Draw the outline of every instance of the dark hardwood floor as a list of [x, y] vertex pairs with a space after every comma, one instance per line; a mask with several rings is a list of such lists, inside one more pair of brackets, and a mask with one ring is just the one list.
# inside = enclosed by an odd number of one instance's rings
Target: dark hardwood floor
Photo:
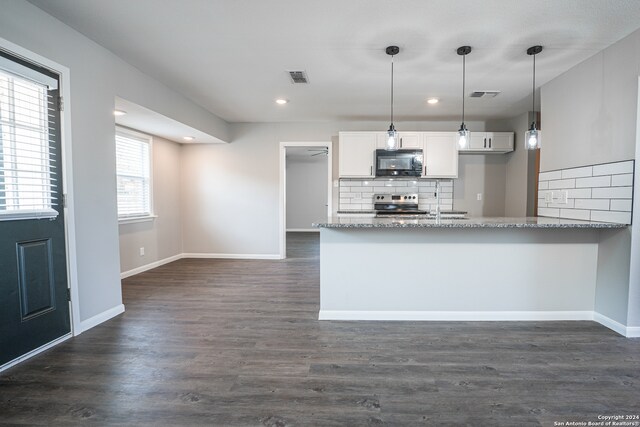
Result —
[[90, 424], [94, 425], [335, 426], [385, 425], [519, 426], [544, 425], [570, 421], [598, 421], [598, 415], [640, 414], [640, 340], [627, 339], [593, 322], [348, 322], [318, 321], [319, 293], [318, 235], [301, 233], [288, 236], [289, 259], [282, 261], [183, 259], [123, 281], [125, 313], [49, 351], [0, 374], [0, 424], [55, 425]]

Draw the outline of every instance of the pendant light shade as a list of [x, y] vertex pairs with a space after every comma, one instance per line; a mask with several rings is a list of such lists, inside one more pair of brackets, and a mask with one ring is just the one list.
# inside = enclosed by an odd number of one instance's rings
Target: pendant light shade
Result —
[[394, 68], [393, 59], [394, 55], [399, 53], [399, 46], [388, 46], [386, 49], [386, 53], [391, 56], [391, 115], [390, 126], [387, 132], [386, 150], [391, 151], [396, 151], [399, 147], [399, 141], [398, 134], [396, 130], [393, 122], [394, 92]]
[[472, 49], [470, 46], [462, 46], [457, 49], [457, 55], [462, 56], [463, 60], [463, 68], [462, 91], [462, 116], [461, 125], [458, 131], [457, 137], [458, 143], [458, 149], [466, 149], [469, 145], [470, 133], [467, 129], [464, 121], [465, 117], [465, 95], [466, 73], [466, 55], [470, 53]]
[[537, 45], [531, 47], [527, 50], [527, 54], [533, 57], [533, 73], [532, 96], [532, 110], [534, 117], [531, 125], [529, 129], [525, 134], [525, 145], [526, 149], [531, 150], [539, 149], [541, 145], [541, 132], [537, 129], [536, 122], [535, 99], [535, 74], [536, 68], [535, 61], [536, 55], [543, 50], [542, 46]]

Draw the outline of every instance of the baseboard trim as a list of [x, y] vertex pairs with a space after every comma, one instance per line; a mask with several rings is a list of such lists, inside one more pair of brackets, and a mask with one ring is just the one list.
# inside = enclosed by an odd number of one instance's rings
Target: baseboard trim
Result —
[[21, 356], [11, 361], [6, 363], [0, 367], [0, 372], [10, 368], [43, 352], [71, 338], [73, 334], [69, 333], [48, 343]]
[[287, 229], [286, 232], [312, 232], [319, 233], [321, 229], [317, 228], [301, 229], [294, 228], [296, 229]]
[[138, 267], [137, 268], [120, 273], [121, 280], [147, 271], [175, 261], [187, 258], [214, 259], [244, 259], [267, 260], [279, 260], [283, 258], [278, 254], [240, 254], [218, 253], [182, 253]]
[[218, 253], [183, 253], [181, 258], [201, 258], [224, 259], [245, 259], [268, 260], [274, 260], [281, 259], [280, 254], [240, 254]]
[[606, 316], [596, 312], [594, 312], [594, 320], [604, 326], [624, 336], [629, 338], [634, 337], [640, 337], [640, 327], [628, 327]]
[[80, 322], [80, 331], [78, 334], [86, 331], [124, 312], [126, 307], [122, 304], [120, 304], [88, 319]]
[[626, 337], [631, 338], [640, 338], [640, 327], [628, 327], [626, 328], [627, 334], [626, 332]]
[[158, 267], [175, 261], [183, 258], [183, 254], [179, 254], [166, 258], [144, 265], [121, 273], [120, 276], [122, 280], [129, 277]]
[[587, 311], [353, 311], [331, 310], [319, 310], [319, 320], [374, 320], [397, 321], [549, 321], [572, 320], [593, 320], [593, 311]]

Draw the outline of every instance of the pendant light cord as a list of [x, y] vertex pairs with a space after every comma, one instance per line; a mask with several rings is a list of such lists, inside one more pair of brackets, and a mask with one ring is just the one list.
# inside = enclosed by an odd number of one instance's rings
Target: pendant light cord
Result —
[[533, 58], [533, 88], [532, 92], [533, 96], [532, 103], [532, 113], [534, 114], [533, 119], [534, 126], [536, 123], [535, 100], [535, 82], [536, 62], [536, 56], [534, 53]]
[[465, 114], [465, 94], [466, 74], [466, 55], [463, 55], [463, 78], [462, 95], [462, 99], [463, 103], [462, 107], [462, 124], [464, 128]]
[[393, 128], [393, 118], [394, 108], [393, 110], [394, 104], [394, 55], [391, 55], [392, 60], [391, 63], [391, 124]]

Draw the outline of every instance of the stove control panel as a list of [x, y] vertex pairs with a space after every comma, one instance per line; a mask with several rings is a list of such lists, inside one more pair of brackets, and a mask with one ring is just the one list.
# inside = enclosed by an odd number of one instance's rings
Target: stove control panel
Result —
[[374, 203], [380, 203], [403, 204], [418, 204], [418, 194], [411, 193], [413, 194], [374, 194], [373, 199]]

